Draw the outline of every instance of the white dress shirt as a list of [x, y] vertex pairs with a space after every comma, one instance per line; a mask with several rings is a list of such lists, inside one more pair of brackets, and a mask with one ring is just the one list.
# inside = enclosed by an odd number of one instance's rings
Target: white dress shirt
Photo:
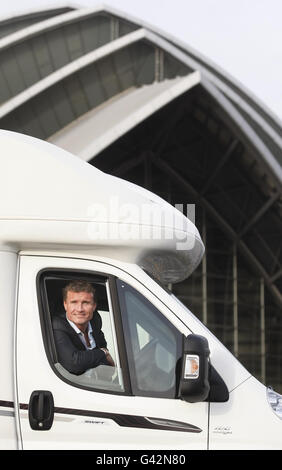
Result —
[[90, 346], [91, 347], [87, 346], [87, 344], [84, 335], [80, 329], [71, 321], [67, 318], [67, 320], [71, 326], [79, 336], [80, 339], [86, 348], [87, 349], [92, 349], [96, 347], [96, 343], [93, 336], [91, 323], [89, 321], [88, 323], [87, 332], [89, 340]]

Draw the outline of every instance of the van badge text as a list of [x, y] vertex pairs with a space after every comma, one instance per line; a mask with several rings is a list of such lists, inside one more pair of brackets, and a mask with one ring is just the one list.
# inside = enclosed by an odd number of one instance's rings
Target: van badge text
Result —
[[232, 434], [232, 428], [229, 426], [217, 426], [213, 429], [213, 433], [222, 434]]

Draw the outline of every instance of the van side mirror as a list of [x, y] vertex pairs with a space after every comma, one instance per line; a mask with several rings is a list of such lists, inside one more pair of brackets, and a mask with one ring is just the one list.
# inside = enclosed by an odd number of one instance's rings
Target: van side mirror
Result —
[[203, 401], [208, 397], [210, 389], [209, 378], [209, 358], [210, 352], [208, 342], [206, 338], [200, 335], [190, 334], [184, 341], [181, 374], [179, 386], [179, 397], [186, 401], [193, 403]]

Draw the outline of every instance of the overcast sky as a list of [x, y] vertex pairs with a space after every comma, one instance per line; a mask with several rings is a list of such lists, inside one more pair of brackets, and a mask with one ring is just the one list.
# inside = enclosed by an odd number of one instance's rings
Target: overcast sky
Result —
[[13, 0], [9, 2], [1, 2], [0, 11], [1, 17], [6, 17], [34, 9], [70, 5], [93, 7], [104, 3], [148, 23], [177, 38], [198, 51], [218, 65], [229, 74], [238, 80], [275, 114], [282, 120], [282, 0], [108, 0], [104, 2], [93, 0], [82, 0], [74, 2], [46, 0]]

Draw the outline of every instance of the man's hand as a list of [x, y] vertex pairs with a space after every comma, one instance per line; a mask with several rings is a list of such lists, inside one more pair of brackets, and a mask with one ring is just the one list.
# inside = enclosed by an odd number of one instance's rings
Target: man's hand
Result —
[[99, 349], [103, 350], [106, 356], [106, 358], [109, 364], [110, 365], [114, 367], [115, 367], [115, 365], [114, 361], [109, 352], [106, 348], [101, 348]]

